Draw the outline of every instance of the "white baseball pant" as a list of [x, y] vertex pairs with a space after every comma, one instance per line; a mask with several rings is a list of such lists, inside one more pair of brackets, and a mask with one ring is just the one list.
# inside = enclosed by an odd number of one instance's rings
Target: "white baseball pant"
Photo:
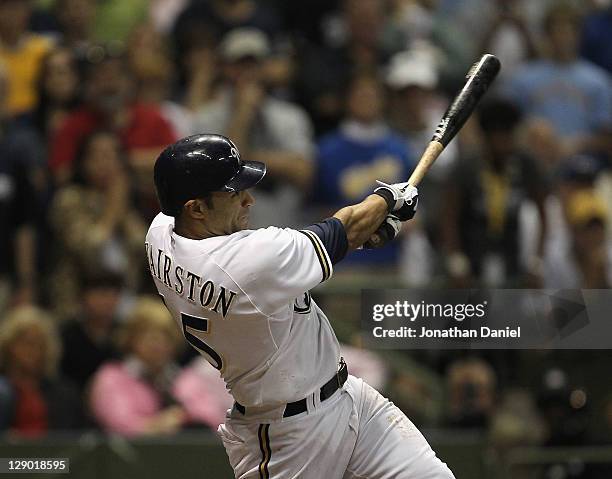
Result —
[[254, 420], [235, 410], [228, 411], [226, 423], [219, 426], [218, 433], [223, 442], [236, 478], [241, 479], [436, 479], [454, 479], [452, 472], [436, 455], [415, 425], [391, 402], [362, 380], [350, 375], [342, 388], [324, 402], [309, 401], [308, 411], [295, 416], [278, 420]]

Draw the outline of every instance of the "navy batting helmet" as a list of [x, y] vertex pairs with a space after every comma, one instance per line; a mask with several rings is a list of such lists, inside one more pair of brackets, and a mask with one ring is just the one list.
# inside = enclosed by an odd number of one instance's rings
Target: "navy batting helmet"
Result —
[[199, 134], [184, 138], [167, 147], [157, 158], [154, 169], [154, 181], [161, 210], [165, 215], [177, 216], [186, 202], [192, 199], [204, 197], [213, 191], [237, 192], [253, 186], [261, 180], [267, 171], [265, 165], [260, 162], [241, 160], [239, 150], [232, 141], [224, 136], [211, 134]]

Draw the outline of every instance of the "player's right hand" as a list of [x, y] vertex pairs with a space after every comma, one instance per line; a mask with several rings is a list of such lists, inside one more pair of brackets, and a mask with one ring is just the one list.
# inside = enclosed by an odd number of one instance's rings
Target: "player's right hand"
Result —
[[398, 217], [393, 214], [389, 214], [373, 235], [368, 240], [363, 246], [364, 249], [377, 249], [383, 247], [397, 236], [401, 230], [401, 222]]
[[406, 221], [412, 219], [416, 212], [418, 204], [418, 189], [406, 182], [402, 183], [388, 184], [381, 181], [377, 180], [378, 187], [373, 192], [384, 198], [388, 205], [389, 212], [396, 216], [401, 221]]

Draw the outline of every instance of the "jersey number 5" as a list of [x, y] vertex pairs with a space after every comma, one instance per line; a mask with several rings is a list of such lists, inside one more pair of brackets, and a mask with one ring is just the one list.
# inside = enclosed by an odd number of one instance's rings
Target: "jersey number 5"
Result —
[[181, 319], [183, 328], [183, 332], [186, 339], [195, 349], [206, 354], [210, 358], [209, 361], [216, 369], [221, 370], [222, 368], [222, 360], [219, 354], [203, 341], [187, 330], [188, 328], [194, 331], [201, 332], [208, 332], [209, 328], [209, 319], [197, 317], [181, 313]]

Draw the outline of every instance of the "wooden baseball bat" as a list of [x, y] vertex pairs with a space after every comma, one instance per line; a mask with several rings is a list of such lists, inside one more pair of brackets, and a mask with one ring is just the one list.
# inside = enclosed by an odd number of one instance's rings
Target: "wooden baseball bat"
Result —
[[470, 69], [466, 77], [467, 81], [446, 111], [436, 129], [431, 141], [419, 161], [408, 181], [412, 186], [417, 186], [421, 181], [431, 166], [451, 140], [453, 139], [463, 126], [499, 72], [501, 65], [497, 57], [491, 54], [484, 54]]
[[[470, 69], [466, 77], [467, 80], [461, 91], [457, 94], [440, 121], [431, 140], [407, 182], [413, 186], [417, 186], [422, 180], [426, 173], [448, 144], [458, 133], [475, 109], [478, 103], [497, 75], [501, 66], [500, 61], [493, 54], [484, 54]], [[386, 243], [386, 238], [381, 238], [379, 233], [375, 233], [368, 241], [367, 246], [373, 248], [380, 247]]]

